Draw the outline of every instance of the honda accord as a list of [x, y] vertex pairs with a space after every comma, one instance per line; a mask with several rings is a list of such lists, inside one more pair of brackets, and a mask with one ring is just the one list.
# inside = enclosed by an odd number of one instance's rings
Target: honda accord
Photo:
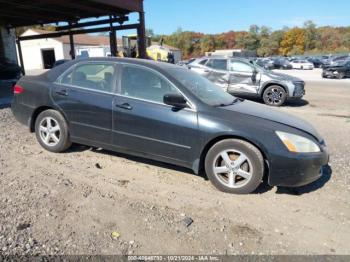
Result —
[[67, 62], [39, 76], [24, 76], [15, 84], [12, 111], [17, 120], [27, 126], [31, 132], [35, 132], [39, 144], [47, 150], [56, 153], [63, 152], [69, 148], [72, 142], [130, 154], [189, 168], [197, 173], [203, 170], [215, 187], [225, 192], [240, 194], [253, 192], [261, 183], [265, 174], [271, 186], [300, 186], [313, 182], [322, 176], [322, 167], [327, 164], [329, 159], [324, 140], [311, 125], [302, 120], [260, 104], [235, 98], [205, 78], [180, 66], [138, 59], [96, 58]]

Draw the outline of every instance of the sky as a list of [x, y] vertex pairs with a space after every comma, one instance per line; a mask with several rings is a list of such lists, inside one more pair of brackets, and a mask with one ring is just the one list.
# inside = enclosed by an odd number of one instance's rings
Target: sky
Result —
[[289, 27], [300, 26], [307, 20], [312, 20], [319, 26], [329, 25], [334, 26], [350, 26], [350, 0], [144, 0], [144, 6], [146, 14], [146, 28], [153, 29], [156, 34], [171, 34], [181, 27], [185, 31], [194, 31], [211, 34], [225, 32], [232, 30], [237, 31], [244, 30], [248, 30], [250, 25], [255, 24], [260, 26], [265, 25], [273, 29], [280, 29], [285, 26]]

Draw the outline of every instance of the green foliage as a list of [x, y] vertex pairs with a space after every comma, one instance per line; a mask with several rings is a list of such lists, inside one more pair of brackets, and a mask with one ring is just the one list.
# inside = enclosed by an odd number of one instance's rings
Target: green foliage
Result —
[[306, 21], [302, 27], [297, 27], [291, 28], [285, 27], [281, 30], [272, 31], [269, 27], [263, 26], [252, 25], [248, 31], [231, 31], [221, 34], [211, 35], [194, 32], [184, 31], [179, 27], [173, 34], [164, 36], [158, 36], [153, 33], [153, 30], [148, 30], [154, 40], [163, 37], [165, 44], [177, 47], [182, 50], [184, 58], [203, 56], [205, 52], [214, 51], [218, 49], [243, 49], [256, 51], [259, 56], [286, 55], [318, 54], [325, 53], [350, 52], [350, 27], [318, 27], [311, 21]]

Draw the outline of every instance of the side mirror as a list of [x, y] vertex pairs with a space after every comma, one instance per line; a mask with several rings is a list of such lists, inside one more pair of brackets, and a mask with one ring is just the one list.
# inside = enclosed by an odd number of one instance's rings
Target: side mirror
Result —
[[176, 108], [185, 108], [187, 106], [187, 102], [185, 98], [180, 94], [165, 94], [163, 98], [163, 102], [168, 105], [172, 106]]

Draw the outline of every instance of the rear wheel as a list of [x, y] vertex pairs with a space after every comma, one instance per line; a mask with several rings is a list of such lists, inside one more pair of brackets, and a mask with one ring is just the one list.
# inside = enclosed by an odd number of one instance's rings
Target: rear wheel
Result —
[[264, 91], [263, 96], [263, 100], [265, 104], [272, 106], [280, 106], [284, 104], [286, 100], [287, 96], [287, 94], [285, 90], [280, 86], [274, 85], [269, 87]]
[[35, 125], [35, 131], [37, 139], [41, 146], [47, 150], [51, 152], [58, 153], [62, 152], [66, 150], [70, 147], [71, 143], [69, 137], [68, 126], [64, 118], [58, 111], [52, 110], [47, 110], [41, 113], [40, 113], [36, 120]]
[[252, 192], [259, 186], [262, 181], [264, 170], [263, 156], [257, 148], [251, 144], [245, 141], [236, 139], [227, 139], [221, 141], [216, 144], [209, 150], [205, 160], [205, 170], [209, 179], [216, 188], [224, 192], [236, 194], [247, 194]]

